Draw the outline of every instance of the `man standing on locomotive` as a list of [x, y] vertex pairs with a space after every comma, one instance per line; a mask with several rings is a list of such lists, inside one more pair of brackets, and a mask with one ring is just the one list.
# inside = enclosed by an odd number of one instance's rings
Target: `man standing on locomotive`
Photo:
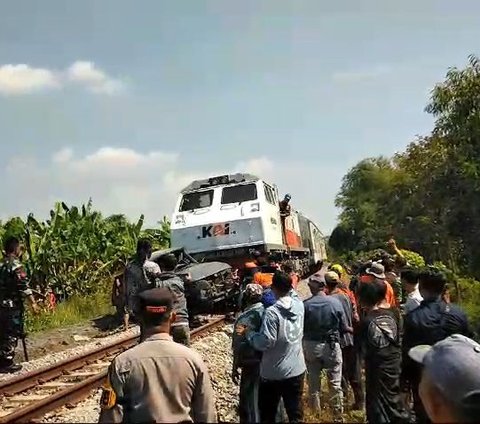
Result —
[[283, 200], [279, 203], [280, 211], [281, 216], [284, 217], [289, 216], [291, 213], [291, 206], [290, 204], [291, 196], [290, 194], [286, 194]]

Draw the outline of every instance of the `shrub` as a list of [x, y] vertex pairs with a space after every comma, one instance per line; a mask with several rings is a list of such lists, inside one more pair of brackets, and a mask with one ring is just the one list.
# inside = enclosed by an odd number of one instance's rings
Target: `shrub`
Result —
[[410, 265], [411, 266], [415, 268], [420, 268], [425, 267], [426, 263], [424, 258], [419, 254], [416, 252], [408, 250], [400, 249], [401, 252], [404, 256], [407, 261]]
[[460, 294], [460, 304], [466, 313], [473, 328], [477, 334], [480, 334], [480, 282], [472, 278], [458, 278], [458, 286]]

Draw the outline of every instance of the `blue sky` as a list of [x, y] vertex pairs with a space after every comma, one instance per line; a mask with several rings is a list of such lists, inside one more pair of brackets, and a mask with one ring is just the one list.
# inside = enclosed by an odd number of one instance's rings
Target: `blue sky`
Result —
[[432, 85], [442, 80], [449, 66], [464, 66], [470, 53], [477, 53], [480, 36], [480, 2], [473, 0], [432, 0], [393, 2], [375, 0], [247, 1], [126, 1], [122, 0], [76, 1], [53, 0], [38, 2], [19, 0], [3, 4], [0, 19], [0, 171], [2, 175], [0, 217], [31, 212], [43, 216], [56, 199], [77, 203], [93, 198], [95, 205], [106, 213], [123, 212], [133, 218], [144, 212], [151, 223], [170, 213], [177, 191], [191, 179], [226, 171], [245, 170], [258, 173], [278, 183], [281, 192], [290, 191], [296, 206], [314, 219], [327, 233], [334, 227], [337, 213], [333, 200], [348, 169], [366, 156], [389, 155], [404, 148], [416, 135], [429, 132], [433, 120], [423, 112]]

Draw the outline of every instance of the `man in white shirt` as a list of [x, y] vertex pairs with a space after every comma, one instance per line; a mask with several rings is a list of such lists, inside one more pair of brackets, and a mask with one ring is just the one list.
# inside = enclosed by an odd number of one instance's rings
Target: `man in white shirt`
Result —
[[418, 275], [415, 269], [408, 268], [401, 271], [401, 278], [402, 284], [404, 289], [407, 294], [407, 299], [403, 307], [404, 314], [408, 314], [419, 306], [423, 299], [420, 293], [418, 285]]

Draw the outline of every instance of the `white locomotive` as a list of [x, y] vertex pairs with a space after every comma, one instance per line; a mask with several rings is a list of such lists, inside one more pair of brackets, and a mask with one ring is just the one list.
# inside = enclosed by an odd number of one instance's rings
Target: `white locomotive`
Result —
[[235, 266], [249, 256], [252, 250], [257, 250], [281, 257], [293, 259], [298, 271], [307, 271], [309, 266], [327, 257], [323, 235], [316, 225], [302, 214], [292, 209], [287, 217], [281, 217], [277, 187], [255, 176], [248, 174], [233, 174], [194, 181], [180, 192], [171, 223], [171, 238], [172, 248], [184, 247], [194, 258], [205, 260], [219, 259], [230, 263]]

